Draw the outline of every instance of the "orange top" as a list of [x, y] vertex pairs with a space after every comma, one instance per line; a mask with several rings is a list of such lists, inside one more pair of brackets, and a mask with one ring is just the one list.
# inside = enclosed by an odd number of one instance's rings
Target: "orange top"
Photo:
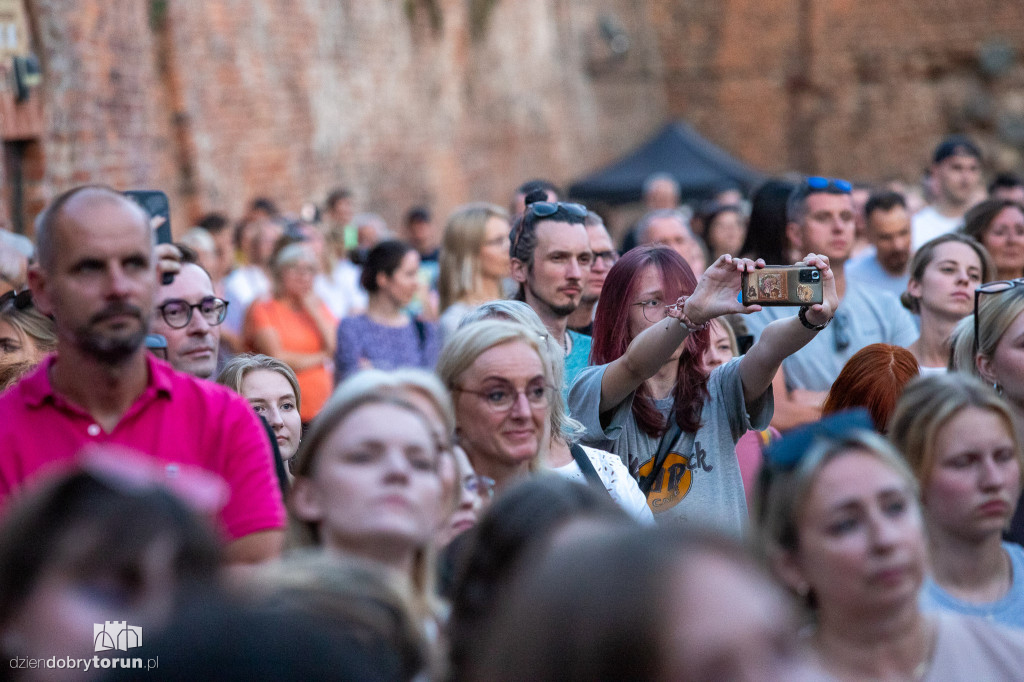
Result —
[[[271, 327], [276, 332], [284, 350], [296, 353], [315, 353], [326, 351], [315, 322], [307, 312], [293, 309], [288, 303], [275, 299], [262, 299], [252, 303], [246, 315], [246, 346], [254, 351], [252, 340], [254, 332]], [[296, 372], [301, 393], [300, 402], [300, 417], [303, 422], [308, 422], [317, 414], [329, 397], [333, 389], [333, 378], [327, 363]], [[334, 319], [325, 305], [321, 303], [321, 312], [329, 319]]]

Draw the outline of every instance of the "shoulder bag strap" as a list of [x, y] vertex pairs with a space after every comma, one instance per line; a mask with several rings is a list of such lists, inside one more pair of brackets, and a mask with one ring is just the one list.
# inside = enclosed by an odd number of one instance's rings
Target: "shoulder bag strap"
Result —
[[662, 469], [669, 450], [681, 432], [681, 427], [672, 419], [671, 424], [668, 430], [663, 436], [660, 442], [659, 447], [654, 457], [654, 463], [649, 474], [638, 481], [638, 486], [645, 496], [649, 495], [651, 489]]
[[605, 486], [589, 457], [583, 448], [578, 444], [572, 444], [570, 447], [571, 454], [587, 481], [598, 485], [605, 490]]

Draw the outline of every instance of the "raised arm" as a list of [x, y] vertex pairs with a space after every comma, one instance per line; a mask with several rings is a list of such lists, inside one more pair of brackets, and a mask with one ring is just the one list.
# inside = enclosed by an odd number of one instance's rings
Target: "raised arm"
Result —
[[674, 305], [668, 307], [666, 318], [643, 331], [634, 338], [623, 355], [609, 364], [602, 378], [600, 409], [602, 413], [612, 410], [663, 367], [690, 333], [685, 320], [697, 328], [714, 318], [725, 314], [754, 312], [760, 310], [760, 306], [743, 306], [738, 300], [742, 273], [764, 266], [764, 262], [723, 255], [712, 264], [701, 277], [693, 294], [682, 298]]
[[[746, 401], [750, 402], [757, 399], [767, 390], [785, 358], [799, 350], [813, 339], [818, 332], [807, 327], [795, 316], [774, 321], [763, 330], [758, 340], [741, 359], [739, 371]], [[831, 270], [827, 257], [809, 253], [798, 265], [817, 267], [822, 271], [823, 303], [810, 306], [805, 314], [806, 322], [813, 326], [825, 325], [831, 320], [838, 305], [834, 274]]]

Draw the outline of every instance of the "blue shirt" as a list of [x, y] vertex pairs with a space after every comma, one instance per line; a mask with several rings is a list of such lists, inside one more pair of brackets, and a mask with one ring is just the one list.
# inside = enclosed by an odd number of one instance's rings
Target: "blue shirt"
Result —
[[964, 601], [949, 594], [930, 577], [926, 578], [920, 596], [920, 603], [923, 611], [950, 611], [970, 616], [979, 617], [1006, 626], [1017, 628], [1024, 628], [1024, 548], [1017, 544], [1004, 542], [1002, 546], [1010, 557], [1012, 581], [1009, 590], [1005, 596], [997, 601], [981, 604]]
[[[803, 389], [815, 391], [827, 391], [838, 376], [844, 365], [857, 351], [873, 343], [885, 343], [905, 347], [917, 340], [918, 332], [912, 316], [890, 293], [868, 289], [848, 280], [846, 291], [832, 322], [802, 349], [786, 358], [782, 364], [786, 377], [787, 389]], [[746, 316], [747, 327], [757, 339], [765, 327], [773, 321], [794, 315], [799, 311], [797, 307], [765, 307], [762, 311]]]

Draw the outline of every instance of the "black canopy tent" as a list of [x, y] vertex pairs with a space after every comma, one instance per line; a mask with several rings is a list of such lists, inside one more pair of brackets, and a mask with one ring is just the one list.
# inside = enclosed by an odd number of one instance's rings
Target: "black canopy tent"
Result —
[[581, 201], [595, 201], [617, 204], [641, 201], [643, 183], [652, 174], [662, 172], [674, 176], [680, 185], [682, 198], [709, 198], [718, 191], [729, 186], [737, 186], [747, 193], [762, 179], [762, 175], [731, 156], [725, 151], [708, 141], [682, 120], [668, 124], [655, 136], [619, 160], [571, 185], [568, 196]]

